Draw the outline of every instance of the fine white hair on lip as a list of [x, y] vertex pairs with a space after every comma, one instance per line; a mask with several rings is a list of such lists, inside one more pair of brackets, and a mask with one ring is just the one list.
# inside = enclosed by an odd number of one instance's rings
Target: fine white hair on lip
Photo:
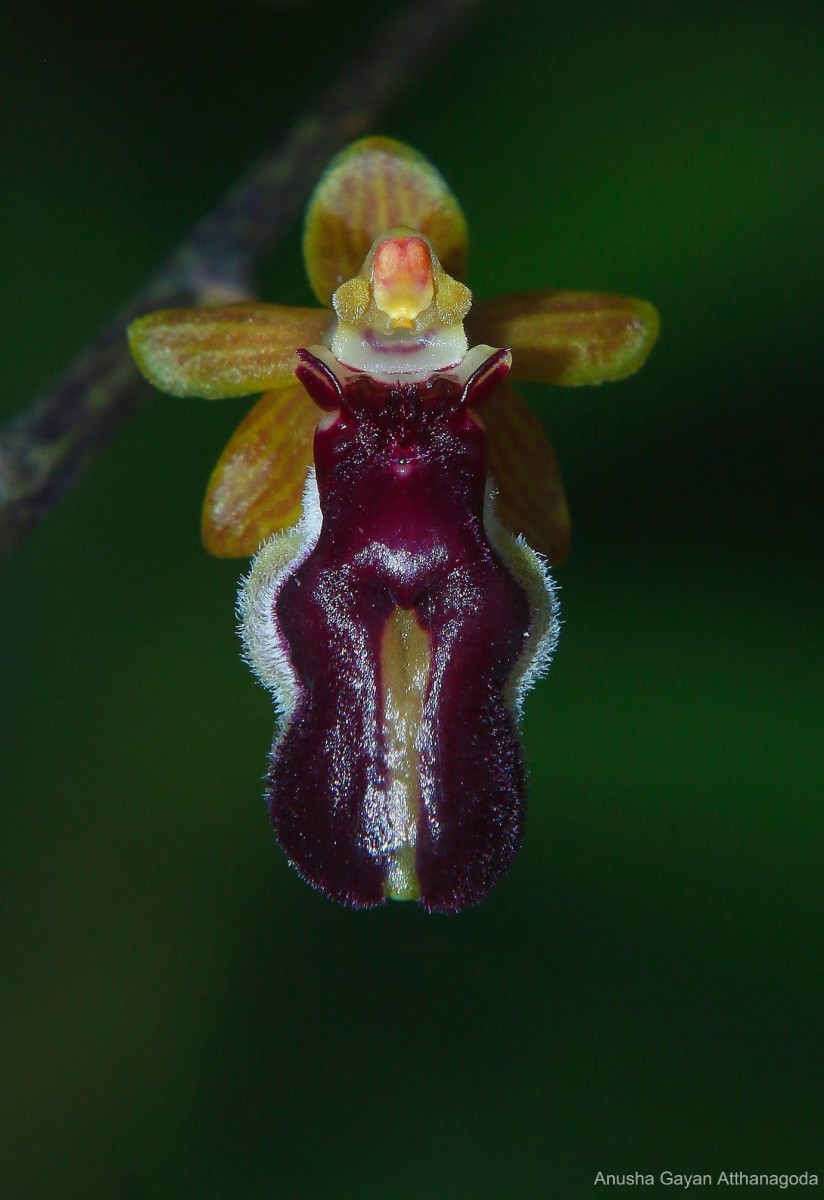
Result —
[[[275, 618], [274, 606], [282, 584], [306, 559], [318, 541], [322, 520], [314, 469], [310, 467], [304, 490], [302, 515], [298, 523], [285, 533], [273, 535], [259, 550], [239, 588], [237, 611], [240, 635], [244, 646], [244, 657], [263, 686], [272, 693], [280, 721], [287, 722], [297, 702], [300, 686], [287, 646]], [[557, 590], [544, 559], [528, 545], [523, 536], [514, 536], [500, 523], [495, 506], [495, 486], [490, 480], [486, 488], [484, 525], [489, 541], [516, 582], [526, 594], [531, 619], [522, 652], [515, 665], [504, 698], [519, 721], [526, 694], [547, 671], [558, 642], [560, 626]]]
[[505, 694], [505, 700], [517, 719], [522, 717], [524, 698], [540, 677], [547, 673], [557, 644], [560, 630], [560, 608], [556, 587], [544, 558], [531, 548], [522, 535], [515, 536], [503, 527], [498, 517], [495, 505], [496, 489], [491, 479], [487, 484], [485, 499], [484, 527], [491, 544], [512, 576], [526, 594], [530, 616], [530, 622], [523, 649], [510, 677]]
[[322, 519], [314, 468], [310, 468], [304, 488], [302, 514], [298, 523], [285, 533], [274, 535], [262, 545], [252, 562], [248, 574], [242, 579], [238, 595], [237, 612], [245, 659], [263, 686], [272, 693], [279, 718], [284, 723], [290, 718], [298, 699], [300, 686], [290, 656], [288, 647], [277, 623], [274, 607], [280, 589], [285, 581], [305, 560], [316, 544], [321, 529]]

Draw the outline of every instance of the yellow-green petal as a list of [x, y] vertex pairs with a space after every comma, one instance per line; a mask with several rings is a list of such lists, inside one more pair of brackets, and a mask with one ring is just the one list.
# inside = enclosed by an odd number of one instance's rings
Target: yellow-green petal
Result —
[[206, 551], [218, 557], [242, 557], [251, 555], [274, 533], [284, 532], [297, 522], [301, 514], [303, 489], [313, 458], [313, 437], [320, 413], [301, 385], [293, 379], [290, 385], [264, 394], [236, 429], [216, 465], [209, 481], [202, 511], [202, 537]]
[[530, 546], [546, 556], [554, 566], [567, 556], [570, 534], [570, 520], [563, 484], [552, 446], [540, 422], [517, 391], [505, 380], [480, 408], [477, 415], [486, 427], [488, 438], [489, 472], [498, 488], [497, 511], [502, 522], [512, 533], [523, 534]]
[[660, 319], [655, 308], [646, 301], [608, 294], [555, 290], [546, 290], [519, 294], [476, 303], [468, 320], [471, 341], [510, 347], [513, 355], [511, 378], [570, 386], [595, 384], [622, 379], [634, 373], [643, 365], [658, 335]]
[[406, 226], [426, 235], [447, 273], [458, 278], [464, 277], [467, 251], [467, 228], [463, 211], [441, 175], [424, 156], [398, 140], [372, 136], [353, 143], [334, 158], [317, 185], [308, 205], [304, 234], [304, 260], [311, 285], [320, 303], [329, 304], [335, 289], [358, 273], [376, 237], [397, 226]]
[[176, 396], [218, 399], [245, 395], [283, 386], [293, 381], [297, 348], [318, 343], [332, 315], [325, 310], [261, 304], [236, 304], [217, 307], [185, 308], [156, 311], [131, 323], [128, 330], [130, 346], [139, 370], [155, 387]]

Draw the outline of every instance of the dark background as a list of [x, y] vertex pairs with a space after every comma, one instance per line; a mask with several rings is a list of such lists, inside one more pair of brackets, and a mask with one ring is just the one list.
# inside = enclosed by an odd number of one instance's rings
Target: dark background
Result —
[[[822, 1128], [822, 836], [819, 679], [822, 186], [821, 3], [554, 3], [520, 0], [485, 12], [393, 106], [376, 130], [411, 141], [439, 165], [465, 206], [472, 235], [470, 282], [480, 296], [546, 285], [604, 289], [649, 297], [662, 311], [661, 343], [636, 379], [592, 390], [527, 389], [557, 446], [574, 515], [573, 555], [559, 571], [565, 624], [555, 666], [526, 706], [525, 744], [531, 770], [528, 838], [512, 871], [488, 903], [455, 919], [429, 918], [411, 906], [358, 915], [324, 901], [296, 879], [270, 836], [260, 789], [273, 721], [268, 700], [239, 659], [232, 607], [241, 564], [210, 561], [198, 546], [199, 509], [206, 476], [247, 403], [211, 404], [153, 396], [76, 490], [2, 567], [2, 1107], [4, 1200], [312, 1200], [316, 1198], [589, 1197], [597, 1171], [824, 1171]], [[285, 131], [388, 6], [357, 4], [146, 5], [77, 12], [52, 3], [6, 19], [2, 48], [2, 415], [10, 415], [52, 378], [252, 159]], [[297, 224], [260, 279], [265, 299], [309, 304]]]

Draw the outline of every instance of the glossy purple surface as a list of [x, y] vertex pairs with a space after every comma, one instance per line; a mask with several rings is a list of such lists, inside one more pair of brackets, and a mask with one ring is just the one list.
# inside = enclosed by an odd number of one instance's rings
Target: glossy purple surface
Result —
[[312, 884], [339, 901], [362, 907], [383, 902], [387, 870], [386, 827], [388, 773], [382, 723], [381, 639], [388, 618], [398, 608], [412, 610], [429, 637], [430, 661], [419, 740], [420, 804], [415, 851], [421, 905], [435, 911], [457, 911], [484, 898], [510, 864], [522, 835], [524, 773], [514, 717], [503, 698], [531, 620], [526, 596], [491, 545], [483, 521], [487, 437], [470, 410], [507, 370], [497, 355], [465, 387], [443, 373], [418, 384], [379, 383], [367, 376], [351, 376], [342, 386], [322, 362], [303, 351], [298, 375], [312, 397], [330, 413], [316, 433], [314, 452], [323, 523], [316, 546], [279, 589], [273, 611], [299, 682], [298, 704], [272, 758], [268, 779], [269, 810], [280, 842], [295, 867]]

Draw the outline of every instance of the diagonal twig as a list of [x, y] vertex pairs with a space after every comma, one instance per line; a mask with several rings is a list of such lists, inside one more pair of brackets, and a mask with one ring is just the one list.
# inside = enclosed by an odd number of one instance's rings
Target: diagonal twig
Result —
[[124, 327], [131, 319], [155, 308], [195, 303], [208, 298], [239, 299], [250, 296], [253, 265], [277, 242], [309, 194], [311, 187], [330, 156], [350, 139], [368, 131], [382, 110], [432, 57], [444, 50], [450, 37], [479, 7], [483, 0], [413, 0], [380, 27], [365, 53], [346, 65], [338, 79], [270, 154], [259, 161], [194, 228], [148, 283], [125, 306], [80, 355], [63, 376], [0, 434], [0, 551], [9, 551], [62, 497], [92, 459], [130, 417], [149, 391], [128, 356]]

